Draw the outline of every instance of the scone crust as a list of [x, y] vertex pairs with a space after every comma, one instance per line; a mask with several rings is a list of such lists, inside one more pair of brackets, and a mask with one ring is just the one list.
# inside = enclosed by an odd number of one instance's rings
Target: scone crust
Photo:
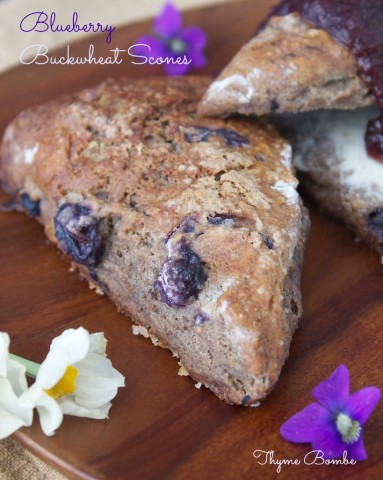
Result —
[[327, 108], [340, 108], [349, 109], [373, 104], [374, 100], [364, 82], [358, 73], [357, 60], [347, 48], [336, 41], [324, 30], [316, 28], [297, 14], [271, 17], [264, 29], [243, 47], [208, 89], [199, 107], [199, 115], [226, 116], [234, 112], [245, 114], [265, 115], [274, 112], [295, 112]]
[[[164, 346], [170, 348], [195, 381], [203, 383], [220, 397], [230, 403], [251, 405], [264, 398], [275, 384], [288, 353], [290, 341], [302, 311], [299, 285], [303, 246], [307, 231], [307, 216], [295, 189], [297, 184], [291, 165], [291, 148], [270, 126], [254, 121], [239, 119], [222, 120], [196, 117], [197, 104], [212, 79], [203, 77], [182, 79], [110, 80], [97, 87], [54, 101], [21, 114], [6, 130], [1, 150], [1, 179], [8, 192], [17, 195], [27, 193], [32, 200], [40, 202], [40, 220], [49, 239], [57, 244], [54, 221], [59, 207], [67, 203], [86, 206], [98, 222], [103, 239], [103, 255], [94, 270], [74, 263], [83, 277], [109, 295], [121, 311], [130, 316]], [[184, 241], [202, 260], [207, 279], [197, 298], [191, 298], [184, 308], [173, 308], [165, 304], [153, 286], [169, 253]], [[198, 141], [203, 128], [220, 133]]]

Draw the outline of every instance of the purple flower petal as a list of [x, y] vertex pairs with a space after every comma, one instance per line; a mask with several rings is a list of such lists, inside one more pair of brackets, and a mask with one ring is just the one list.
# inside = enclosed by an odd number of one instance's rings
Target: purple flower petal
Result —
[[[143, 35], [136, 40], [135, 46], [131, 53], [135, 55], [141, 55], [147, 58], [151, 57], [155, 58], [164, 57], [166, 56], [166, 48], [164, 44], [159, 40], [155, 37], [151, 35]], [[148, 44], [148, 47], [144, 46]]]
[[362, 436], [357, 442], [349, 446], [347, 450], [348, 452], [348, 457], [355, 460], [360, 461], [366, 460], [368, 457], [367, 453], [364, 446], [363, 440]]
[[379, 400], [381, 396], [380, 390], [376, 387], [366, 387], [352, 394], [346, 402], [345, 411], [350, 415], [353, 420], [357, 420], [361, 425], [364, 425], [372, 413]]
[[207, 36], [205, 32], [199, 28], [192, 26], [188, 26], [179, 34], [179, 38], [189, 45], [193, 49], [202, 49], [206, 46], [207, 42]]
[[311, 443], [316, 436], [320, 434], [321, 430], [329, 425], [333, 422], [333, 416], [327, 409], [316, 403], [312, 403], [294, 415], [281, 426], [280, 433], [286, 440], [297, 443]]
[[340, 365], [329, 378], [322, 382], [316, 387], [314, 389], [312, 393], [313, 397], [332, 412], [337, 413], [343, 410], [345, 404], [349, 396], [349, 372], [346, 366]]
[[339, 458], [343, 456], [344, 451], [348, 449], [348, 445], [343, 442], [341, 437], [339, 433], [336, 428], [335, 422], [333, 421], [327, 424], [323, 424], [321, 428], [316, 430], [313, 439], [311, 443], [314, 450], [318, 450], [323, 452], [323, 458], [330, 459]]
[[[281, 428], [281, 434], [288, 440], [295, 442], [310, 442], [314, 450], [321, 452], [324, 459], [331, 459], [342, 458], [346, 451], [350, 459], [359, 461], [367, 459], [367, 454], [363, 441], [363, 427], [359, 432], [357, 426], [350, 424], [350, 419], [357, 421], [360, 425], [364, 425], [373, 411], [381, 396], [380, 390], [376, 387], [366, 387], [349, 396], [349, 371], [344, 365], [340, 365], [329, 378], [322, 382], [313, 390], [312, 394], [322, 405], [313, 403], [289, 419]], [[348, 443], [355, 435], [359, 438], [355, 443]], [[341, 412], [345, 418], [338, 417]], [[353, 426], [354, 430], [348, 430]]]
[[198, 69], [203, 68], [206, 64], [207, 60], [205, 55], [202, 51], [198, 50], [191, 50], [191, 51], [186, 54], [188, 55], [186, 55], [188, 59], [193, 60], [192, 61], [190, 65], [192, 69]]
[[171, 3], [167, 3], [159, 15], [154, 22], [154, 29], [156, 33], [166, 38], [169, 38], [179, 33], [182, 27], [182, 17], [180, 11]]
[[[190, 71], [191, 67], [191, 64], [174, 64], [170, 63], [165, 65], [165, 71], [167, 75], [174, 76], [181, 76], [186, 74]], [[180, 57], [183, 58], [183, 57], [184, 56]], [[173, 57], [176, 58], [178, 57]]]
[[[139, 59], [140, 56], [150, 59], [151, 56], [155, 59], [162, 57], [164, 60], [162, 64], [165, 70], [168, 75], [184, 75], [193, 69], [202, 68], [206, 63], [206, 57], [202, 51], [206, 45], [207, 41], [207, 35], [198, 27], [190, 26], [182, 30], [182, 17], [181, 13], [173, 3], [169, 2], [164, 5], [162, 10], [153, 23], [154, 35], [144, 35], [138, 39], [134, 48], [129, 52], [132, 56], [137, 55], [137, 62], [144, 63], [143, 59]], [[185, 57], [190, 62], [178, 64], [171, 63], [168, 59], [176, 59], [178, 56], [182, 61]]]

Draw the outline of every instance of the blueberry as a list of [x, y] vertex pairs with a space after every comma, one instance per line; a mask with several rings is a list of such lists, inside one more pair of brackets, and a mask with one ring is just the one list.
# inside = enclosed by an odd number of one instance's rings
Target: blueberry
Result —
[[194, 127], [191, 132], [192, 133], [185, 133], [184, 136], [185, 140], [189, 143], [202, 142], [208, 142], [211, 135], [212, 134], [210, 129], [205, 128], [201, 127]]
[[377, 208], [371, 212], [368, 216], [368, 222], [367, 220], [369, 230], [378, 241], [379, 243], [383, 243], [383, 208]]
[[222, 225], [228, 220], [236, 221], [235, 220], [239, 217], [233, 214], [216, 214], [214, 215], [208, 216], [207, 219], [209, 224], [217, 226]]
[[21, 203], [24, 208], [29, 216], [33, 218], [38, 217], [40, 214], [40, 200], [32, 200], [28, 193], [23, 193], [20, 198], [21, 199]]
[[55, 234], [60, 248], [77, 263], [86, 265], [92, 268], [97, 264], [101, 251], [101, 236], [98, 230], [98, 223], [96, 218], [92, 215], [89, 207], [73, 204], [66, 203], [61, 206], [58, 211], [54, 220]]
[[280, 107], [277, 101], [275, 100], [277, 99], [271, 99], [270, 102], [270, 108], [271, 112], [273, 112], [277, 111]]
[[183, 227], [182, 232], [185, 233], [193, 233], [195, 231], [195, 227], [194, 225], [186, 224]]
[[155, 282], [154, 287], [159, 293], [163, 302], [172, 307], [185, 307], [188, 299], [193, 296], [197, 298], [201, 287], [206, 280], [206, 275], [205, 275], [200, 257], [184, 242], [182, 242], [177, 253], [177, 258], [171, 257], [166, 261], [162, 268], [157, 281]]
[[270, 250], [274, 250], [275, 246], [275, 244], [273, 238], [268, 235], [264, 234], [260, 234], [261, 237], [264, 243], [267, 247]]
[[208, 215], [207, 220], [210, 225], [219, 226], [223, 225], [224, 227], [237, 228], [248, 227], [252, 222], [247, 218], [243, 216], [237, 214], [223, 213], [216, 213], [213, 215]]
[[248, 139], [242, 136], [236, 132], [232, 130], [226, 129], [218, 129], [220, 130], [216, 130], [217, 134], [221, 136], [226, 139], [227, 146], [234, 147], [242, 147], [245, 145], [249, 144], [249, 143]]
[[195, 228], [197, 221], [192, 215], [187, 215], [170, 233], [167, 237], [166, 236], [165, 243], [166, 243], [172, 238], [175, 233], [179, 231], [185, 234], [193, 233], [195, 232]]
[[245, 395], [242, 399], [242, 403], [241, 401], [242, 406], [246, 406], [249, 402], [251, 399], [252, 398], [248, 395]]
[[233, 130], [224, 128], [218, 129], [214, 129], [203, 127], [193, 127], [190, 132], [184, 134], [185, 140], [190, 143], [199, 142], [206, 142], [210, 140], [210, 137], [218, 136], [224, 138], [227, 146], [232, 147], [242, 147], [250, 142], [247, 139]]
[[195, 325], [200, 325], [208, 321], [210, 318], [207, 314], [201, 311], [202, 312], [200, 312], [194, 316]]

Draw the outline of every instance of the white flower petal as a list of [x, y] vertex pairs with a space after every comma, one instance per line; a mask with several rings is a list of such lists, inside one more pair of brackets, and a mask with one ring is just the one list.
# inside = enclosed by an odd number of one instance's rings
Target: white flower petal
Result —
[[56, 429], [60, 426], [63, 420], [63, 413], [58, 403], [51, 397], [35, 382], [30, 388], [21, 395], [20, 402], [24, 407], [36, 407], [38, 412], [41, 426], [44, 433], [48, 436], [54, 435]]
[[8, 379], [0, 378], [0, 406], [8, 411], [12, 414], [17, 416], [21, 418], [25, 425], [30, 425], [32, 421], [32, 409], [23, 405], [19, 397], [16, 396]]
[[68, 366], [70, 365], [66, 350], [56, 349], [54, 350], [50, 350], [46, 358], [41, 365], [36, 378], [36, 384], [38, 384], [41, 389], [49, 389], [58, 383], [63, 376]]
[[110, 401], [117, 395], [118, 387], [114, 384], [109, 383], [102, 388], [101, 384], [97, 385], [97, 381], [94, 379], [93, 385], [89, 385], [83, 384], [76, 389], [75, 395], [75, 399], [78, 405], [88, 408], [98, 408], [104, 404]]
[[112, 403], [107, 403], [103, 405], [98, 408], [92, 409], [85, 408], [78, 405], [73, 401], [70, 400], [70, 397], [64, 397], [64, 399], [60, 399], [60, 405], [62, 410], [64, 414], [81, 417], [96, 419], [103, 419], [108, 418], [108, 414]]
[[111, 362], [108, 358], [93, 353], [89, 353], [85, 359], [75, 365], [79, 372], [79, 376], [86, 377], [102, 377], [106, 378], [113, 379], [120, 385], [118, 386], [124, 386], [124, 376], [114, 368]]
[[32, 424], [33, 412], [31, 407], [24, 406], [18, 397], [16, 396], [8, 379], [4, 378], [0, 378], [0, 413], [1, 411], [0, 420], [0, 438], [6, 438], [3, 436], [5, 432], [10, 431], [9, 435], [22, 426], [28, 426]]
[[76, 365], [79, 373], [76, 379], [76, 387], [75, 398], [79, 405], [89, 408], [97, 408], [113, 399], [117, 393], [117, 388], [125, 386], [125, 378], [115, 369], [114, 369], [110, 360], [97, 354], [89, 353], [85, 359]]
[[40, 388], [38, 384], [34, 383], [33, 385], [20, 396], [20, 401], [22, 406], [27, 407], [34, 408], [38, 400], [42, 393], [42, 389]]
[[113, 386], [117, 388], [125, 386], [124, 377], [122, 376], [116, 379], [114, 378], [97, 377], [83, 376], [79, 376], [78, 379], [76, 390], [80, 387], [84, 388], [97, 389], [105, 389], [109, 387], [109, 386]]
[[[100, 419], [107, 418], [108, 413], [111, 406], [110, 400], [116, 396], [118, 388], [124, 386], [125, 382], [124, 376], [114, 369], [111, 362], [105, 357], [106, 345], [106, 340], [103, 333], [90, 334], [82, 327], [76, 330], [72, 329], [65, 331], [58, 337], [53, 340], [48, 355], [39, 370], [35, 383], [25, 392], [21, 396], [24, 405], [36, 406], [40, 416], [40, 421], [44, 432], [51, 436], [61, 423], [64, 414]], [[66, 370], [70, 365], [79, 371], [74, 381], [75, 390], [74, 394], [69, 393], [70, 388], [62, 392], [62, 396], [56, 400], [49, 396], [45, 391], [55, 386], [62, 378]], [[65, 396], [65, 391], [69, 392]]]
[[22, 392], [26, 390], [28, 386], [25, 374], [26, 370], [25, 366], [20, 363], [9, 358], [9, 352], [10, 338], [8, 334], [4, 332], [0, 332], [0, 377], [7, 378], [11, 383], [13, 390], [18, 397]]
[[0, 439], [5, 438], [13, 433], [22, 426], [27, 426], [31, 425], [33, 416], [33, 411], [32, 407], [26, 407], [22, 405], [19, 396], [27, 388], [27, 384], [25, 376], [25, 367], [19, 363], [9, 359], [9, 351], [10, 339], [8, 334], [4, 332], [0, 332]]
[[47, 436], [53, 435], [57, 429], [61, 424], [63, 420], [63, 413], [58, 403], [51, 397], [48, 394], [42, 393], [39, 397], [36, 403], [36, 407], [39, 414], [40, 422], [42, 429]]
[[7, 377], [7, 363], [8, 355], [9, 351], [10, 339], [8, 334], [4, 332], [0, 332], [0, 376], [3, 377]]
[[89, 352], [97, 353], [104, 356], [106, 353], [107, 341], [105, 337], [103, 332], [99, 332], [91, 334], [90, 335], [90, 345]]
[[18, 417], [10, 413], [4, 409], [0, 405], [0, 440], [5, 438], [12, 434], [17, 430], [23, 426], [26, 426], [24, 422]]
[[90, 341], [90, 336], [88, 331], [82, 327], [77, 328], [79, 329], [69, 329], [65, 331], [59, 336], [54, 339], [51, 344], [51, 351], [58, 349], [59, 350], [64, 350], [68, 357], [68, 365], [72, 365], [77, 362], [81, 360], [86, 356], [89, 351]]
[[16, 395], [19, 396], [28, 388], [26, 377], [26, 370], [25, 366], [16, 361], [9, 359], [8, 362], [8, 378]]

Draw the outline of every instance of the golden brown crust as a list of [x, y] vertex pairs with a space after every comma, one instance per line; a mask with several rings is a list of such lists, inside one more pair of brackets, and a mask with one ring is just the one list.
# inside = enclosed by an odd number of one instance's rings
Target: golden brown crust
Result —
[[[97, 221], [103, 240], [103, 254], [96, 267], [79, 266], [82, 275], [106, 292], [119, 308], [171, 349], [194, 379], [204, 384], [229, 403], [252, 404], [265, 397], [276, 382], [288, 351], [291, 338], [301, 312], [299, 281], [303, 246], [306, 235], [307, 217], [295, 189], [297, 184], [291, 165], [291, 149], [272, 127], [257, 122], [238, 119], [222, 120], [196, 117], [197, 104], [209, 83], [210, 78], [186, 78], [182, 79], [156, 79], [140, 81], [111, 80], [96, 87], [23, 113], [7, 128], [1, 150], [1, 177], [8, 190], [19, 194], [26, 193], [40, 205], [40, 219], [51, 242], [57, 243], [54, 222], [59, 206], [67, 203], [86, 206]], [[168, 258], [181, 244], [187, 244], [201, 260], [206, 278], [197, 298], [189, 297], [185, 307], [174, 308], [166, 304], [153, 286]]]
[[295, 13], [285, 16], [271, 18], [263, 31], [244, 46], [208, 89], [199, 107], [199, 115], [226, 116], [234, 112], [262, 115], [272, 112], [294, 112], [326, 108], [352, 108], [374, 104], [373, 99], [370, 95], [367, 87], [357, 73], [357, 61], [347, 48], [337, 42], [325, 31], [314, 27]]

